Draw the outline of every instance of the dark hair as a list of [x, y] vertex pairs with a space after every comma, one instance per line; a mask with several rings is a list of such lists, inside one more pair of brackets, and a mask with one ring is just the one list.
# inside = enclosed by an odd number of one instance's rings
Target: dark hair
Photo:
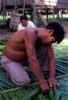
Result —
[[53, 35], [55, 38], [57, 42], [58, 43], [59, 43], [63, 40], [65, 32], [64, 29], [59, 23], [55, 22], [52, 22], [48, 23], [49, 24], [45, 27], [48, 29], [53, 29], [54, 30]]
[[26, 15], [22, 15], [21, 17], [20, 15], [20, 21], [24, 19], [27, 20], [28, 20]]

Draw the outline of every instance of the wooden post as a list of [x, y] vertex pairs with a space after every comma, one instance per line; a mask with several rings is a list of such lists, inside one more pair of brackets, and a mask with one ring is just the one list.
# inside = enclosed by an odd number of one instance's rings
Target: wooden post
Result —
[[14, 10], [16, 13], [17, 5], [17, 0], [14, 0], [14, 4], [15, 2], [14, 6]]
[[33, 6], [32, 11], [32, 20], [36, 26], [36, 9], [35, 4], [35, 0], [32, 0], [32, 8]]
[[24, 15], [25, 11], [26, 0], [24, 0], [23, 3], [23, 13]]
[[6, 4], [6, 0], [4, 0], [2, 1], [3, 5], [3, 20], [7, 19], [6, 18], [6, 7], [5, 9]]
[[55, 13], [55, 9], [51, 9], [53, 10], [53, 18], [55, 21], [55, 15], [54, 17]]
[[0, 0], [0, 12], [1, 10], [1, 5], [2, 7], [1, 2], [3, 1]]
[[48, 24], [48, 13], [49, 9], [47, 7], [46, 12], [46, 21]]

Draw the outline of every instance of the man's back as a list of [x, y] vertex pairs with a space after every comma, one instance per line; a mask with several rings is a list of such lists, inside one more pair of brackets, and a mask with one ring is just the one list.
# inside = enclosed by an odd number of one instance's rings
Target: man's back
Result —
[[22, 30], [24, 31], [17, 32], [12, 35], [9, 39], [6, 45], [5, 46], [4, 51], [3, 51], [6, 56], [12, 60], [17, 61], [19, 61], [25, 59], [26, 55], [25, 48], [24, 38], [25, 30]]

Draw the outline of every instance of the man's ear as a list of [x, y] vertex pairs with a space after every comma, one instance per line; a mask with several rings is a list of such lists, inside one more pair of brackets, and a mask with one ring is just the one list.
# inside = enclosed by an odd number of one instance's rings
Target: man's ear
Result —
[[50, 29], [48, 31], [50, 36], [53, 36], [54, 30]]
[[54, 30], [51, 29], [50, 28], [49, 33], [52, 33], [53, 35]]

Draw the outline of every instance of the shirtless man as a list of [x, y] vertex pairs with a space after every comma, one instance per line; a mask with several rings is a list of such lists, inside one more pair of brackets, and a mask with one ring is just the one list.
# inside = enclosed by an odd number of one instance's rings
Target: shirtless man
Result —
[[[55, 79], [55, 69], [56, 69], [54, 53], [52, 47], [52, 43], [56, 43], [55, 42], [59, 43], [63, 40], [64, 36], [64, 32], [63, 27], [59, 24], [55, 22], [53, 22], [49, 23], [46, 27], [47, 28], [33, 28], [25, 29], [22, 31], [16, 32], [12, 35], [11, 36], [8, 40], [7, 44], [6, 44], [4, 49], [3, 51], [3, 55], [1, 59], [1, 60], [3, 67], [13, 83], [19, 86], [28, 85], [31, 81], [31, 79], [26, 71], [25, 72], [24, 66], [25, 66], [24, 62], [28, 63], [30, 67], [30, 68], [35, 76], [39, 82], [39, 85], [41, 89], [43, 92], [47, 92], [49, 89], [49, 87], [56, 88], [57, 86], [58, 85], [56, 80]], [[45, 74], [47, 70], [48, 71], [49, 69], [49, 76], [48, 81], [45, 79], [43, 74], [42, 71], [45, 71]], [[22, 63], [24, 64], [21, 64]]]

